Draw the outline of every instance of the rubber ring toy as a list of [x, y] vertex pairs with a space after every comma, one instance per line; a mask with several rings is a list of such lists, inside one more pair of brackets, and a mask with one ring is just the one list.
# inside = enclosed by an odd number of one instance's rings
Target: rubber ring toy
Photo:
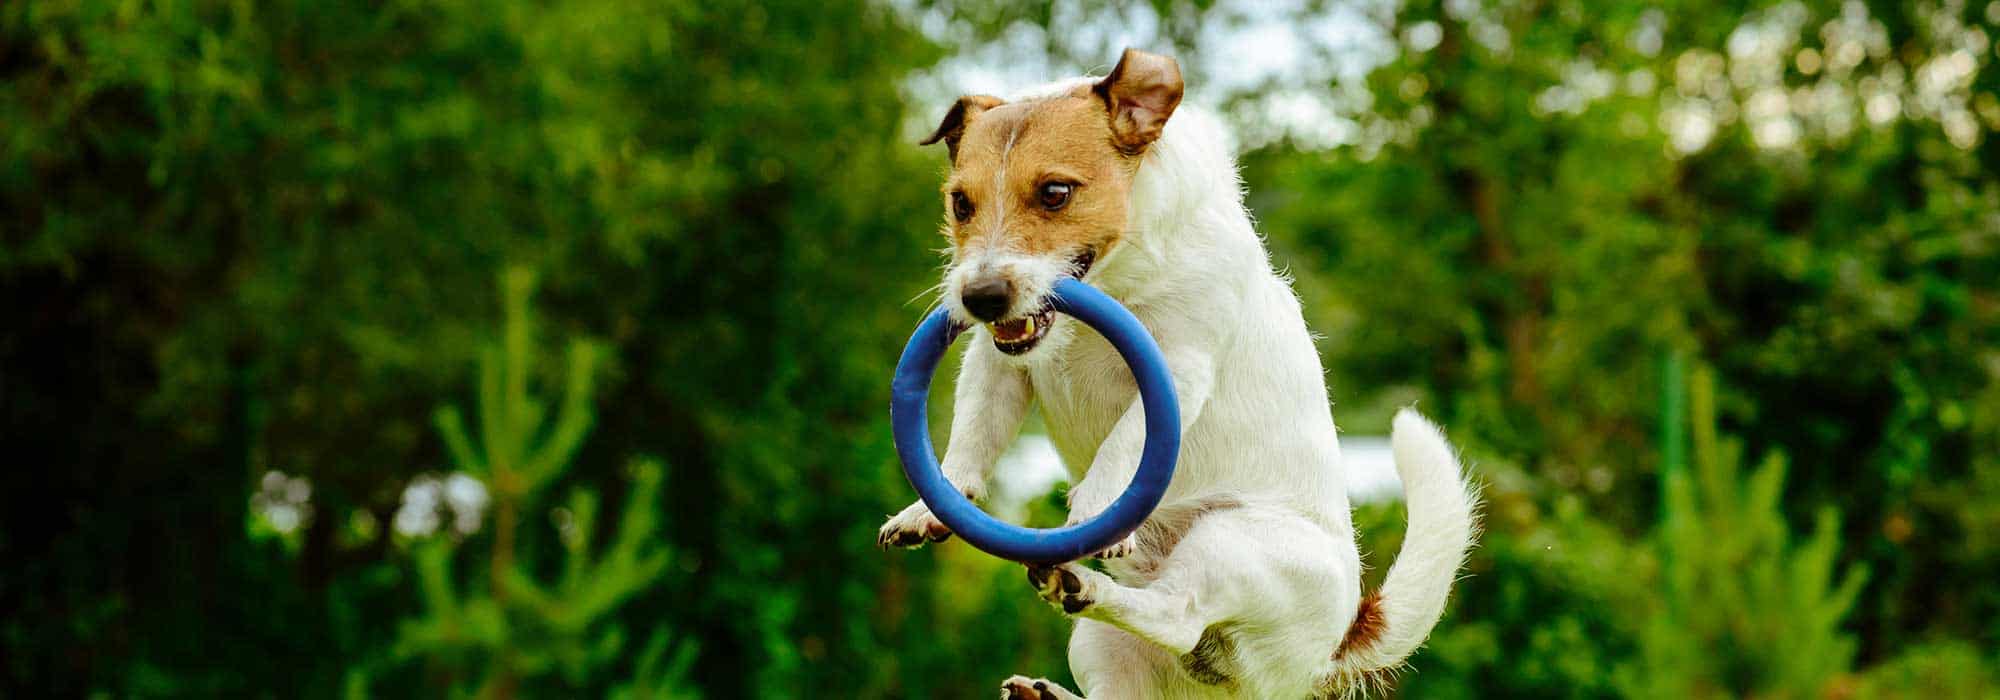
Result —
[[1133, 314], [1109, 296], [1081, 281], [1064, 277], [1053, 286], [1052, 308], [1087, 324], [1103, 335], [1120, 354], [1135, 378], [1143, 406], [1146, 432], [1140, 463], [1127, 490], [1102, 513], [1086, 522], [1060, 528], [1030, 528], [1006, 523], [988, 515], [947, 481], [937, 460], [929, 431], [927, 408], [929, 390], [938, 362], [965, 326], [953, 321], [942, 308], [928, 315], [914, 332], [900, 358], [892, 385], [891, 419], [894, 441], [909, 481], [937, 518], [968, 543], [995, 556], [1027, 564], [1047, 565], [1069, 562], [1108, 548], [1136, 530], [1160, 503], [1175, 472], [1181, 435], [1178, 402], [1166, 361], [1156, 341]]

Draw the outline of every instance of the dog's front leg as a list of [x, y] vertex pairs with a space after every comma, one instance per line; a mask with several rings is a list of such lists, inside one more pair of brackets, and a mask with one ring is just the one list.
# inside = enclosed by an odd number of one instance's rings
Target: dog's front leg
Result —
[[[993, 467], [1016, 436], [1032, 397], [1031, 383], [1025, 371], [1007, 365], [998, 350], [980, 338], [974, 338], [962, 361], [956, 385], [952, 429], [941, 467], [949, 483], [975, 502], [984, 498]], [[945, 540], [951, 533], [920, 498], [890, 519], [878, 532], [878, 545], [908, 547]]]
[[[1070, 525], [1081, 523], [1099, 514], [1120, 496], [1130, 483], [1137, 469], [1145, 439], [1145, 417], [1143, 404], [1136, 396], [1097, 451], [1090, 467], [1080, 482], [1070, 490]], [[1180, 426], [1184, 436], [1198, 418], [1213, 390], [1214, 378], [1214, 357], [1205, 350], [1183, 347], [1165, 352], [1165, 359], [1174, 382], [1180, 410]], [[1134, 539], [1130, 537], [1096, 554], [1100, 558], [1121, 557], [1131, 553]]]

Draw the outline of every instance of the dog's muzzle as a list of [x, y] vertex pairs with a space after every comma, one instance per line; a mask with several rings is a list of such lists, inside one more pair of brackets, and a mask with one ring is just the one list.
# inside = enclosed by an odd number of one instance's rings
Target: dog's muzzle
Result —
[[[1007, 310], [1013, 306], [1015, 287], [1005, 276], [996, 275], [971, 282], [961, 290], [960, 300], [967, 312], [986, 324], [996, 348], [1005, 354], [1019, 355], [1030, 351], [1047, 335], [1055, 320], [1049, 301], [1045, 297], [1034, 310], [1017, 316], [1006, 317]], [[1095, 249], [1087, 248], [1071, 260], [1066, 274], [1081, 280], [1095, 262]]]

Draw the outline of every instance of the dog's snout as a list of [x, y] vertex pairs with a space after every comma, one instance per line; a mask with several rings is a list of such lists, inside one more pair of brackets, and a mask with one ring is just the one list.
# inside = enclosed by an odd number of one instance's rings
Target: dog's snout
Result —
[[966, 310], [978, 319], [989, 322], [997, 320], [1006, 312], [1011, 303], [1013, 288], [1011, 281], [1001, 276], [994, 276], [978, 280], [966, 285], [961, 292], [961, 300]]

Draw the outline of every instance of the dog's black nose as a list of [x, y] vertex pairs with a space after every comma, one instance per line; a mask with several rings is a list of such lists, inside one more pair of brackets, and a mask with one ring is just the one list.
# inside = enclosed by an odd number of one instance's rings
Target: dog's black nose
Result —
[[1004, 277], [996, 276], [979, 280], [969, 284], [962, 290], [961, 299], [966, 310], [980, 320], [990, 322], [999, 319], [1006, 311], [1010, 305], [1013, 292], [1011, 281]]

